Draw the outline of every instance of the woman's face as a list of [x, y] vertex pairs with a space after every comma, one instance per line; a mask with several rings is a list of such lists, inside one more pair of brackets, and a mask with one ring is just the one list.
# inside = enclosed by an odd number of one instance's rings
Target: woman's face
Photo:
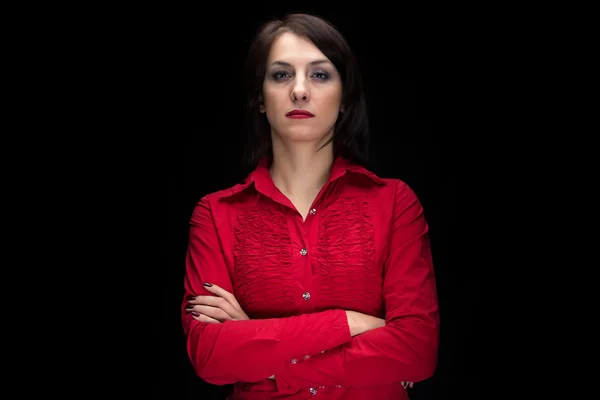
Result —
[[263, 92], [264, 102], [261, 106], [261, 112], [265, 112], [273, 133], [286, 141], [311, 141], [322, 143], [331, 137], [339, 112], [343, 112], [342, 97], [342, 84], [340, 76], [335, 67], [315, 45], [306, 38], [285, 32], [273, 43], [267, 61]]

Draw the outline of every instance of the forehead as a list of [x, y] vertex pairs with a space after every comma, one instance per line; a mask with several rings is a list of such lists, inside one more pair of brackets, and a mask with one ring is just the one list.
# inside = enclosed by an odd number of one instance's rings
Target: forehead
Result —
[[289, 32], [286, 32], [274, 41], [269, 52], [268, 62], [269, 64], [275, 61], [284, 61], [290, 63], [306, 63], [318, 59], [327, 59], [323, 53], [308, 39]]

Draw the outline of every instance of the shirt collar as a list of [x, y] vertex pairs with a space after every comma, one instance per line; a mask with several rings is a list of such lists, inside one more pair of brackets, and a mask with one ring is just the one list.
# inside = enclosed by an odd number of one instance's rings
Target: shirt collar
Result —
[[[225, 193], [223, 197], [230, 197], [254, 185], [258, 191], [268, 196], [272, 196], [277, 189], [273, 182], [268, 169], [268, 161], [265, 156], [259, 163], [255, 170], [251, 172], [243, 182], [233, 187]], [[340, 156], [335, 159], [328, 179], [327, 183], [331, 182], [343, 176], [348, 172], [360, 174], [370, 179], [374, 184], [381, 185], [386, 185], [385, 181], [361, 165], [356, 164]]]

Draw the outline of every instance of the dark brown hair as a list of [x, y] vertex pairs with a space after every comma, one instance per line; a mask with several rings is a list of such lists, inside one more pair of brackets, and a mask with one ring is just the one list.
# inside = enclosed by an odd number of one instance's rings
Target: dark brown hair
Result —
[[356, 60], [345, 38], [332, 24], [317, 16], [296, 13], [288, 15], [284, 18], [271, 20], [262, 26], [250, 46], [245, 66], [245, 77], [247, 98], [246, 119], [246, 141], [243, 165], [246, 172], [253, 170], [261, 159], [267, 155], [269, 163], [272, 159], [271, 130], [265, 114], [259, 112], [263, 91], [263, 83], [266, 71], [266, 64], [272, 43], [283, 33], [288, 32], [308, 38], [334, 65], [340, 74], [342, 82], [342, 104], [344, 104], [344, 112], [339, 114], [334, 130], [333, 141], [334, 157], [341, 156], [360, 165], [367, 166], [369, 151], [369, 129], [366, 102], [364, 96], [361, 79]]

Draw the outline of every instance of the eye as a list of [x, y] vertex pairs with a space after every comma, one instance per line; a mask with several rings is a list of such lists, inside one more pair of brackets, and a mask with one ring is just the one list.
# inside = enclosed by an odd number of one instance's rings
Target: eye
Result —
[[273, 79], [277, 80], [281, 80], [291, 76], [288, 72], [284, 71], [277, 71], [272, 74]]
[[320, 80], [326, 80], [330, 77], [329, 76], [326, 72], [316, 72], [312, 75], [316, 78]]

